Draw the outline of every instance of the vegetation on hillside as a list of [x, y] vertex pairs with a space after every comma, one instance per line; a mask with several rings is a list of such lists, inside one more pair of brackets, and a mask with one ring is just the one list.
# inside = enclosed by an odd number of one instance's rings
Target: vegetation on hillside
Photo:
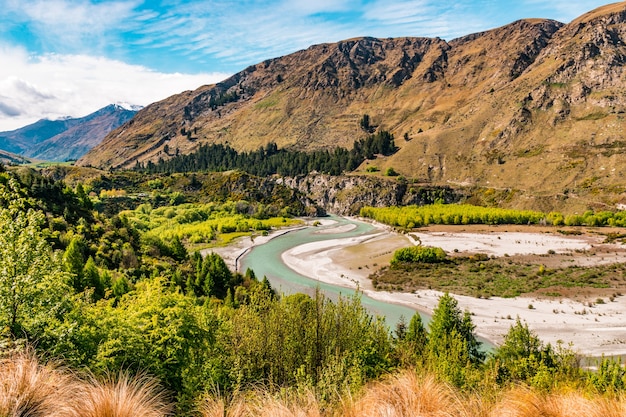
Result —
[[259, 176], [266, 176], [276, 174], [287, 176], [305, 175], [315, 171], [332, 175], [337, 175], [354, 170], [366, 159], [374, 159], [377, 154], [390, 155], [397, 151], [393, 135], [386, 131], [381, 131], [366, 138], [354, 142], [353, 147], [350, 151], [340, 147], [329, 150], [319, 150], [311, 152], [293, 151], [285, 149], [279, 149], [275, 143], [271, 143], [252, 152], [238, 152], [228, 145], [216, 144], [203, 145], [196, 151], [187, 155], [176, 155], [172, 158], [167, 160], [160, 158], [156, 164], [149, 161], [145, 165], [138, 162], [134, 169], [141, 172], [156, 173], [190, 172], [199, 171], [225, 171], [237, 169]]

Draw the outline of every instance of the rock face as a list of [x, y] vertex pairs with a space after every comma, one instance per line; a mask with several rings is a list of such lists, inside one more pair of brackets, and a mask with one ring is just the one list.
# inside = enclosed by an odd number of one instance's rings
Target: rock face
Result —
[[404, 181], [366, 176], [344, 176], [310, 175], [291, 178], [286, 177], [275, 180], [279, 184], [283, 184], [298, 191], [309, 198], [317, 205], [324, 208], [328, 212], [343, 215], [356, 215], [362, 207], [367, 206], [381, 207], [398, 206], [414, 204], [420, 205], [438, 202], [447, 203], [457, 202], [466, 196], [459, 192], [447, 187], [419, 186], [410, 186]]
[[366, 135], [358, 123], [364, 114], [370, 115], [372, 125], [395, 133], [399, 152], [375, 162], [381, 170], [392, 167], [407, 178], [434, 185], [464, 184], [501, 188], [517, 188], [535, 194], [579, 193], [595, 189], [615, 189], [626, 175], [626, 143], [624, 118], [626, 114], [626, 3], [622, 2], [601, 7], [566, 25], [550, 20], [521, 20], [496, 29], [467, 36], [447, 42], [438, 38], [352, 39], [333, 44], [316, 45], [302, 51], [254, 65], [218, 84], [188, 91], [145, 108], [134, 119], [109, 134], [101, 144], [80, 160], [78, 164], [109, 168], [131, 167], [138, 161], [165, 159], [179, 153], [190, 153], [202, 143], [226, 143], [239, 150], [252, 150], [274, 141], [280, 146], [303, 150], [348, 146]]

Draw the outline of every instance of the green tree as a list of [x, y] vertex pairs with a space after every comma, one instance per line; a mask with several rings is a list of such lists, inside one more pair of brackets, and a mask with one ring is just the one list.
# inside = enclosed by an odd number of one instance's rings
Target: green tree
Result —
[[546, 382], [541, 380], [537, 376], [555, 373], [561, 362], [550, 345], [544, 345], [535, 333], [528, 329], [528, 325], [517, 318], [515, 323], [509, 330], [505, 336], [502, 344], [498, 349], [492, 360], [495, 364], [497, 372], [496, 376], [498, 383], [515, 382], [525, 382], [531, 385], [542, 385]]
[[416, 312], [411, 319], [408, 327], [405, 340], [409, 343], [412, 349], [416, 355], [421, 356], [424, 352], [426, 348], [428, 341], [428, 334], [425, 328], [420, 314]]
[[84, 266], [82, 273], [82, 282], [81, 287], [84, 289], [90, 288], [93, 289], [93, 297], [95, 301], [104, 297], [105, 288], [103, 283], [98, 269], [95, 264], [94, 258], [90, 256]]
[[12, 178], [6, 185], [0, 184], [0, 201], [9, 202], [5, 207], [0, 208], [0, 332], [8, 332], [11, 337], [29, 336], [35, 323], [41, 323], [47, 320], [41, 316], [47, 315], [51, 318], [58, 312], [63, 296], [71, 292], [67, 287], [67, 275], [62, 272], [59, 260], [53, 254], [50, 246], [43, 236], [41, 229], [46, 216], [41, 212], [28, 207], [28, 203], [20, 195], [19, 184]]
[[82, 277], [85, 260], [84, 256], [85, 246], [83, 237], [79, 235], [72, 238], [65, 251], [63, 257], [63, 266], [64, 270], [73, 276], [73, 286], [78, 293], [84, 289]]
[[188, 253], [186, 249], [182, 243], [179, 236], [175, 235], [172, 241], [171, 246], [171, 252], [174, 259], [180, 261], [185, 261], [188, 257]]
[[396, 347], [396, 355], [401, 366], [415, 366], [423, 363], [425, 358], [424, 354], [428, 343], [428, 335], [422, 321], [421, 315], [416, 311], [407, 326], [402, 316], [398, 327], [403, 330], [396, 329], [397, 338]]
[[429, 337], [427, 347], [428, 361], [433, 370], [448, 381], [458, 386], [463, 386], [469, 383], [474, 367], [482, 362], [486, 354], [480, 350], [480, 343], [476, 339], [473, 333], [474, 328], [469, 312], [462, 313], [458, 306], [458, 301], [447, 293], [440, 297], [439, 302], [433, 313], [429, 328]]

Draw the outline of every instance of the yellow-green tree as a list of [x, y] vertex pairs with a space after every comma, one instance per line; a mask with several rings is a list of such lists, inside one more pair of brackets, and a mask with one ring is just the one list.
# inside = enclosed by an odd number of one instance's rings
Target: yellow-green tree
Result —
[[69, 292], [67, 285], [67, 275], [62, 270], [59, 260], [53, 254], [50, 246], [43, 236], [41, 228], [45, 220], [43, 213], [30, 207], [27, 201], [21, 197], [18, 183], [13, 179], [4, 184], [0, 184], [0, 201], [7, 202], [5, 206], [0, 208], [0, 331], [14, 338], [27, 337], [33, 331], [31, 327], [46, 321], [41, 315], [55, 315], [61, 303], [62, 297]]

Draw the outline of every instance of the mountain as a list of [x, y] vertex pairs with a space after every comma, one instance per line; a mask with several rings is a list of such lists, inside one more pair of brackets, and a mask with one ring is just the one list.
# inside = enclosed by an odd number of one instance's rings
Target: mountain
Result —
[[377, 128], [394, 132], [399, 152], [373, 162], [383, 171], [390, 166], [406, 177], [430, 184], [475, 185], [496, 188], [510, 188], [564, 198], [595, 190], [612, 190], [614, 199], [620, 199], [626, 174], [626, 126], [624, 120], [626, 113], [626, 1], [598, 8], [567, 24], [541, 19], [528, 19], [447, 42], [437, 38], [356, 38], [333, 44], [316, 45], [302, 51], [254, 65], [220, 83], [185, 92], [144, 108], [129, 122], [114, 131], [78, 162], [83, 165], [118, 168], [131, 167], [138, 161], [156, 160], [180, 153], [190, 153], [202, 143], [226, 143], [239, 150], [252, 150], [270, 142], [300, 151], [338, 146], [351, 147], [354, 140], [366, 136], [359, 122], [366, 113]]
[[80, 118], [67, 118], [59, 120], [41, 120], [28, 126], [9, 132], [0, 132], [0, 149], [9, 152], [32, 158], [53, 161], [61, 161], [79, 158], [96, 145], [111, 131], [129, 120], [136, 114], [137, 110], [126, 106], [116, 105], [109, 105], [87, 116]]
[[15, 164], [15, 165], [31, 163], [32, 161], [27, 158], [6, 151], [0, 150], [0, 164], [4, 164], [9, 165]]

